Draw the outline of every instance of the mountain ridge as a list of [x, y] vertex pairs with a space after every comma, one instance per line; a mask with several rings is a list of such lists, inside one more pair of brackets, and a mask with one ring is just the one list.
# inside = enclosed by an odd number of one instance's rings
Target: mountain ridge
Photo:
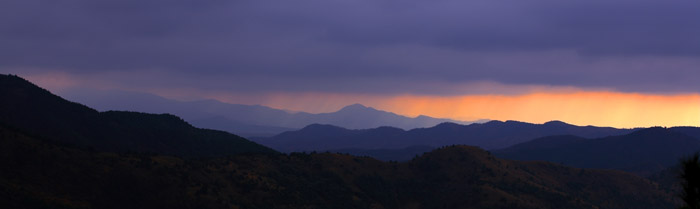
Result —
[[329, 124], [351, 129], [365, 129], [383, 126], [390, 126], [407, 129], [433, 126], [442, 122], [452, 122], [466, 124], [472, 123], [472, 121], [460, 121], [448, 119], [433, 118], [428, 116], [409, 117], [386, 111], [380, 110], [357, 103], [346, 106], [334, 112], [313, 114], [304, 112], [294, 112], [286, 110], [276, 109], [260, 105], [230, 104], [211, 99], [185, 102], [167, 99], [153, 94], [118, 91], [93, 91], [81, 89], [79, 90], [66, 90], [60, 94], [68, 98], [83, 103], [101, 110], [127, 110], [152, 113], [172, 113], [180, 116], [196, 126], [206, 128], [215, 128], [249, 137], [269, 137], [286, 131], [299, 129], [314, 123]]
[[643, 129], [624, 135], [590, 139], [584, 139], [573, 136], [552, 136], [540, 138], [512, 146], [508, 148], [492, 151], [495, 155], [505, 159], [522, 160], [539, 160], [553, 162], [558, 162], [577, 167], [587, 168], [616, 169], [635, 173], [644, 176], [651, 175], [677, 163], [678, 159], [688, 154], [700, 151], [700, 140], [676, 131], [672, 128], [651, 127], [651, 128]]
[[[100, 112], [85, 106], [65, 100], [18, 77], [0, 76], [0, 168], [0, 205], [16, 208], [277, 208], [330, 208], [347, 209], [374, 208], [398, 209], [403, 208], [573, 208], [672, 208], [674, 203], [673, 197], [656, 184], [638, 176], [617, 171], [573, 168], [546, 162], [524, 162], [499, 159], [487, 151], [473, 146], [444, 146], [416, 157], [406, 162], [383, 162], [372, 158], [328, 153], [280, 153], [225, 132], [195, 128], [176, 115], [117, 111]], [[340, 131], [379, 137], [392, 137], [410, 131], [389, 127], [360, 130], [350, 130], [333, 126], [315, 124], [307, 127], [307, 131], [331, 130], [328, 134], [332, 135]], [[533, 124], [514, 122], [491, 122], [496, 125], [507, 124], [527, 128]], [[462, 130], [465, 126], [446, 123], [439, 126], [443, 129]]]
[[[438, 147], [459, 144], [477, 146], [487, 149], [496, 149], [503, 148], [540, 137], [553, 135], [572, 134], [590, 138], [631, 133], [634, 129], [617, 129], [608, 127], [576, 126], [560, 122], [550, 122], [542, 124], [535, 124], [508, 120], [510, 121], [491, 121], [484, 123], [477, 123], [466, 125], [445, 122], [429, 128], [419, 128], [408, 130], [394, 129], [390, 135], [388, 129], [365, 129], [353, 130], [330, 125], [311, 125], [296, 131], [290, 131], [271, 137], [257, 137], [252, 139], [257, 142], [284, 152], [301, 151], [322, 151], [344, 149], [401, 149], [412, 146], [423, 146]], [[308, 128], [313, 126], [313, 130]]]
[[113, 151], [159, 152], [160, 153], [195, 157], [202, 156], [215, 156], [247, 152], [276, 153], [275, 151], [238, 136], [221, 131], [195, 128], [179, 117], [169, 114], [151, 114], [121, 111], [99, 112], [84, 105], [66, 100], [20, 77], [8, 75], [0, 75], [0, 121], [4, 125], [35, 134], [39, 136], [60, 142], [96, 148], [100, 150]]

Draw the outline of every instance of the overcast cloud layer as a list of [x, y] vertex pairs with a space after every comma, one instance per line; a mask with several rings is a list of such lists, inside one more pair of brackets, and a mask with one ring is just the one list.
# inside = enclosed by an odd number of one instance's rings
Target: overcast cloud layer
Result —
[[80, 0], [0, 0], [0, 72], [21, 74], [60, 72], [70, 75], [92, 75], [95, 79], [137, 88], [179, 86], [222, 91], [269, 92], [292, 91], [370, 93], [457, 94], [470, 92], [459, 88], [474, 83], [496, 83], [507, 85], [571, 86], [581, 88], [598, 88], [635, 92], [700, 92], [700, 0], [588, 0], [572, 1], [550, 0], [438, 0], [434, 1], [412, 0]]

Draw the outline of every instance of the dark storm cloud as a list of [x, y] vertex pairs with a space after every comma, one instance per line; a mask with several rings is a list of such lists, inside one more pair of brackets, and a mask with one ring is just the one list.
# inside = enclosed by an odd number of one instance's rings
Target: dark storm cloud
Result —
[[[149, 71], [170, 72], [173, 80], [191, 80], [172, 84], [236, 91], [336, 91], [426, 93], [450, 93], [453, 88], [431, 87], [434, 83], [460, 84], [476, 81], [489, 81], [511, 84], [557, 85], [610, 88], [626, 91], [697, 91], [700, 87], [700, 26], [700, 1], [682, 0], [660, 1], [654, 0], [584, 1], [536, 0], [531, 1], [455, 0], [422, 1], [416, 0], [298, 0], [294, 1], [250, 0], [227, 1], [221, 0], [69, 0], [63, 1], [24, 0], [0, 2], [0, 69], [14, 73], [12, 69], [58, 70], [70, 73], [131, 72]], [[211, 82], [211, 78], [236, 81], [242, 85]], [[156, 78], [142, 78], [144, 85]], [[381, 80], [392, 80], [384, 85]]]

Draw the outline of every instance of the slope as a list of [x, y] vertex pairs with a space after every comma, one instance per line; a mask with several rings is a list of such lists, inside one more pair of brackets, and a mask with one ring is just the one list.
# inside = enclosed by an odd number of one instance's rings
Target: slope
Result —
[[587, 140], [572, 136], [556, 136], [540, 138], [504, 149], [494, 151], [494, 154], [502, 158], [520, 160], [540, 160], [560, 163], [577, 167], [589, 168], [619, 169], [646, 176], [657, 172], [677, 163], [680, 157], [700, 150], [700, 141], [692, 137], [667, 129], [659, 127], [644, 129], [625, 135], [600, 138]]
[[7, 208], [250, 208], [387, 208], [429, 208], [433, 209], [488, 208], [673, 208], [672, 196], [658, 189], [656, 185], [642, 178], [622, 172], [571, 168], [550, 163], [509, 161], [495, 158], [487, 152], [474, 147], [456, 146], [439, 149], [406, 163], [385, 163], [369, 158], [332, 154], [310, 154], [272, 155], [248, 154], [206, 159], [185, 159], [163, 155], [121, 154], [93, 151], [56, 144], [46, 140], [32, 137], [18, 131], [0, 126], [0, 187], [0, 204]]
[[40, 137], [54, 140], [59, 142], [92, 147], [100, 150], [150, 152], [188, 156], [213, 156], [249, 152], [274, 153], [275, 151], [240, 137], [225, 132], [195, 128], [176, 116], [165, 114], [160, 115], [117, 111], [99, 112], [83, 105], [65, 100], [17, 76], [0, 75], [0, 124], [19, 129]]
[[633, 131], [632, 129], [619, 129], [604, 127], [582, 126], [576, 126], [557, 121], [550, 122], [543, 124], [535, 124], [513, 121], [493, 121], [481, 124], [462, 125], [451, 123], [443, 123], [433, 127], [414, 129], [407, 131], [394, 128], [382, 127], [373, 129], [351, 130], [329, 125], [314, 124], [297, 131], [286, 132], [272, 137], [265, 138], [261, 137], [252, 139], [262, 144], [284, 152], [295, 151], [319, 151], [349, 149], [400, 149], [411, 146], [424, 146], [437, 147], [458, 144], [477, 146], [487, 149], [494, 149], [503, 148], [539, 137], [554, 135], [568, 134], [583, 137], [598, 137], [627, 134]]

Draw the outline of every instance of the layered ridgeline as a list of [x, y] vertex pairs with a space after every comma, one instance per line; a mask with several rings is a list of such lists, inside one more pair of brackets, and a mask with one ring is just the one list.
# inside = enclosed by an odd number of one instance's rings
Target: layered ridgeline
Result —
[[66, 146], [30, 136], [20, 131], [0, 126], [0, 204], [5, 208], [239, 208], [247, 209], [266, 208], [380, 208], [393, 209], [412, 208], [421, 209], [450, 208], [538, 208], [618, 208], [653, 209], [674, 208], [673, 196], [659, 189], [658, 185], [635, 175], [616, 171], [571, 168], [553, 163], [501, 160], [478, 148], [463, 146], [452, 146], [436, 150], [405, 163], [388, 163], [369, 158], [335, 154], [294, 154], [288, 155], [250, 154], [200, 159], [186, 159], [164, 155], [127, 153], [118, 154]]
[[17, 76], [5, 75], [0, 75], [0, 124], [23, 131], [35, 136], [63, 143], [72, 144], [108, 151], [121, 151], [151, 152], [187, 156], [217, 156], [240, 153], [275, 153], [276, 151], [229, 133], [219, 131], [195, 128], [178, 117], [167, 114], [148, 114], [132, 112], [122, 112], [116, 111], [100, 112], [80, 104], [68, 101], [49, 92]]
[[[651, 181], [625, 172], [571, 168], [554, 163], [501, 160], [476, 147], [452, 146], [438, 149], [404, 163], [383, 162], [370, 158], [336, 154], [281, 154], [226, 132], [198, 129], [171, 115], [158, 115], [128, 112], [98, 112], [82, 105], [64, 100], [16, 76], [0, 76], [0, 205], [7, 208], [398, 208], [674, 208], [674, 197]], [[184, 158], [178, 156], [210, 156], [206, 158]]]
[[269, 138], [254, 138], [260, 143], [284, 152], [305, 151], [326, 151], [350, 154], [360, 156], [368, 156], [387, 161], [407, 161], [436, 147], [458, 144], [477, 146], [492, 150], [497, 156], [509, 159], [546, 161], [584, 168], [616, 169], [631, 172], [643, 176], [649, 176], [676, 164], [679, 158], [700, 151], [700, 127], [649, 128], [645, 129], [619, 129], [588, 126], [584, 127], [571, 125], [556, 121], [543, 124], [532, 124], [513, 121], [492, 121], [484, 124], [458, 125], [446, 123], [430, 128], [417, 129], [406, 131], [397, 128], [383, 127], [373, 129], [351, 130], [329, 125], [311, 125], [301, 130], [288, 132]]
[[254, 136], [272, 136], [286, 131], [297, 130], [314, 123], [329, 124], [352, 129], [361, 129], [374, 128], [382, 126], [389, 126], [407, 129], [426, 127], [431, 127], [444, 122], [450, 122], [469, 125], [470, 121], [459, 121], [421, 116], [413, 118], [392, 113], [357, 104], [347, 106], [335, 112], [315, 114], [303, 112], [292, 112], [259, 105], [248, 105], [223, 103], [215, 100], [206, 100], [186, 102], [167, 99], [155, 95], [142, 93], [118, 91], [98, 91], [82, 89], [65, 90], [61, 95], [71, 99], [101, 110], [124, 110], [154, 113], [168, 113], [178, 115], [195, 126], [227, 131], [247, 137]]
[[556, 162], [576, 167], [587, 168], [617, 169], [636, 173], [645, 176], [650, 175], [677, 164], [680, 158], [691, 154], [700, 150], [700, 140], [684, 133], [693, 133], [700, 128], [683, 127], [677, 128], [656, 128], [643, 129], [627, 135], [590, 139], [567, 135], [563, 136], [552, 136], [540, 138], [504, 149], [493, 151], [495, 155], [503, 158], [519, 160], [538, 160]]
[[465, 125], [450, 123], [443, 123], [430, 128], [419, 128], [406, 131], [401, 129], [389, 127], [382, 127], [370, 129], [352, 130], [330, 125], [324, 125], [314, 124], [297, 131], [286, 132], [272, 137], [264, 138], [254, 138], [255, 141], [283, 152], [302, 151], [369, 150], [400, 150], [409, 147], [421, 146], [436, 147], [458, 144], [476, 146], [486, 149], [500, 149], [541, 137], [555, 135], [572, 135], [589, 138], [628, 134], [636, 129], [618, 129], [606, 127], [578, 126], [568, 124], [558, 121], [554, 121], [543, 124], [535, 124], [513, 121], [491, 121], [486, 123]]

